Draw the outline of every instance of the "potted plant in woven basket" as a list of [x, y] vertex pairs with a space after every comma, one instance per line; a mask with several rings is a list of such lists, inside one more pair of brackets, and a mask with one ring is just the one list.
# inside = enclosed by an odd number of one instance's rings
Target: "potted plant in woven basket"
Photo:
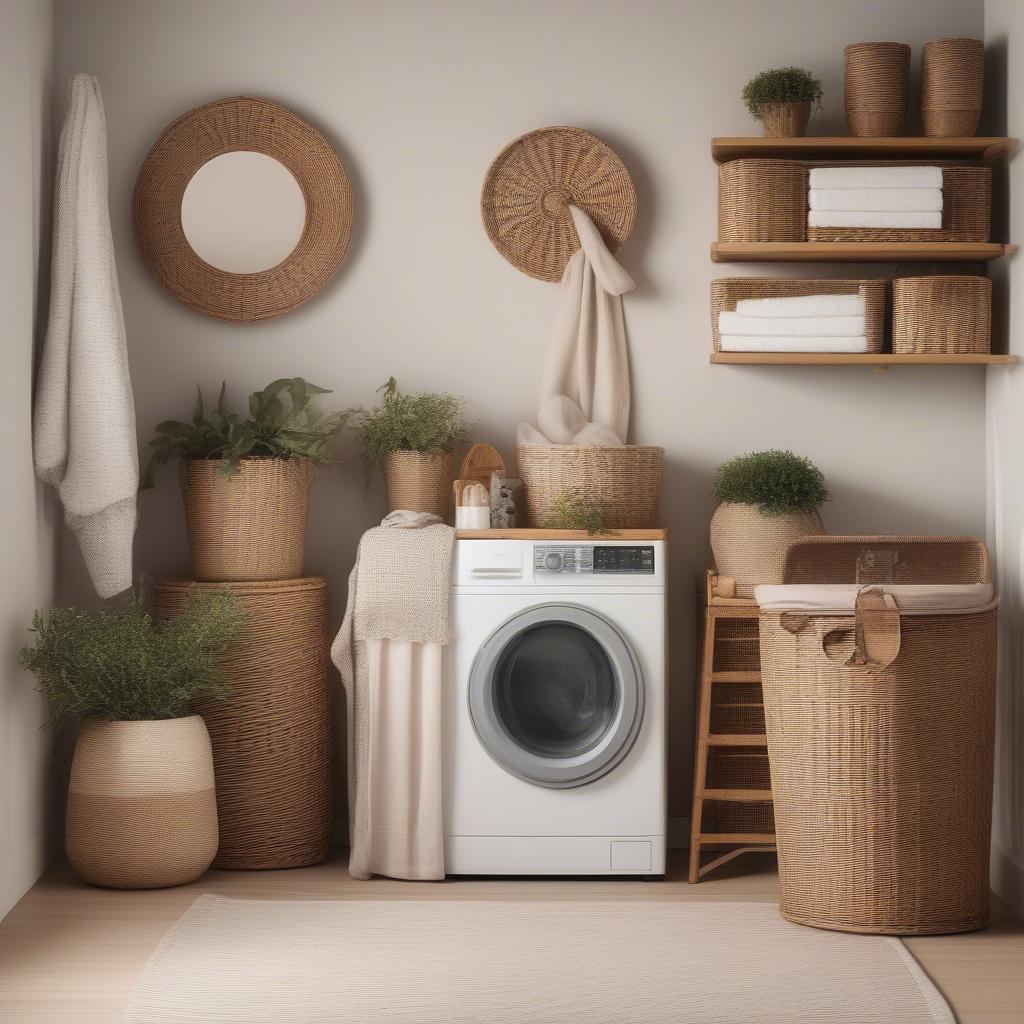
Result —
[[810, 116], [821, 108], [822, 82], [806, 70], [795, 67], [766, 69], [750, 80], [743, 89], [743, 99], [748, 110], [755, 119], [762, 122], [764, 135], [771, 137], [796, 137], [805, 135]]
[[737, 596], [750, 598], [757, 584], [782, 583], [783, 555], [789, 542], [802, 536], [824, 534], [824, 530], [818, 509], [829, 497], [823, 474], [807, 459], [787, 451], [769, 450], [736, 457], [720, 466], [713, 485], [713, 493], [720, 503], [711, 521], [710, 540], [716, 571], [735, 580]]
[[150, 445], [152, 456], [141, 487], [153, 485], [153, 466], [177, 460], [186, 516], [192, 577], [199, 581], [254, 581], [295, 578], [303, 576], [309, 496], [314, 479], [314, 465], [331, 460], [330, 438], [344, 427], [347, 412], [326, 413], [318, 407], [317, 396], [331, 393], [300, 378], [275, 380], [249, 397], [247, 418], [228, 410], [224, 385], [215, 408], [206, 414], [200, 388], [191, 421], [162, 421]]
[[68, 607], [34, 617], [35, 641], [21, 650], [21, 664], [36, 675], [38, 690], [48, 699], [54, 723], [81, 718], [70, 774], [65, 830], [66, 850], [71, 867], [88, 883], [115, 888], [154, 888], [184, 884], [197, 878], [210, 866], [218, 847], [218, 827], [211, 742], [202, 718], [188, 711], [193, 699], [225, 690], [219, 661], [238, 629], [242, 614], [234, 599], [221, 591], [193, 594], [180, 614], [157, 627], [138, 598], [122, 609], [95, 614]]
[[407, 395], [399, 391], [395, 378], [391, 377], [379, 390], [382, 394], [381, 402], [375, 409], [352, 409], [352, 423], [367, 470], [382, 465], [385, 472], [390, 510], [405, 509], [432, 513], [446, 520], [449, 515], [454, 474], [453, 450], [465, 437], [467, 426], [463, 417], [465, 401], [454, 394], [424, 392]]

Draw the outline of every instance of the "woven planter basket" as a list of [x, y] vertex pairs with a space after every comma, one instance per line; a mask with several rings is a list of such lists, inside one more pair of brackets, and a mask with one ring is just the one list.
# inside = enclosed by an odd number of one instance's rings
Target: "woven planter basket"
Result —
[[82, 721], [70, 772], [65, 832], [66, 851], [71, 868], [87, 883], [112, 888], [155, 888], [187, 884], [202, 875], [213, 861], [218, 845], [218, 827], [210, 737], [200, 716], [156, 721]]
[[450, 516], [454, 470], [453, 458], [451, 454], [428, 455], [409, 451], [395, 451], [388, 455], [385, 466], [389, 511], [403, 509], [434, 514], [446, 522]]
[[756, 585], [782, 582], [783, 559], [789, 542], [804, 536], [825, 533], [819, 512], [792, 512], [777, 516], [766, 516], [756, 506], [723, 501], [716, 510], [710, 524], [710, 541], [716, 570], [722, 575], [736, 580], [736, 597], [752, 598]]
[[903, 134], [908, 104], [910, 47], [902, 43], [886, 42], [866, 42], [849, 45], [844, 50], [844, 98], [849, 135], [854, 136], [898, 136]]
[[750, 299], [832, 294], [856, 294], [863, 289], [865, 297], [866, 315], [866, 332], [868, 351], [872, 353], [882, 352], [884, 345], [887, 282], [883, 280], [858, 280], [854, 279], [836, 280], [790, 280], [774, 278], [728, 278], [713, 281], [711, 287], [711, 317], [714, 351], [720, 351], [719, 314], [724, 311], [734, 311], [739, 300]]
[[925, 277], [898, 278], [893, 281], [893, 353], [956, 354], [985, 354], [990, 353], [992, 288], [991, 279], [979, 276], [931, 276]]
[[559, 497], [568, 491], [577, 491], [602, 507], [608, 529], [633, 529], [656, 528], [660, 525], [660, 508], [663, 450], [659, 447], [635, 446], [521, 445], [517, 446], [518, 473], [523, 482], [523, 508], [526, 527], [541, 528], [552, 514]]
[[759, 108], [765, 137], [801, 137], [806, 134], [811, 112], [811, 105], [809, 101], [765, 103]]
[[[902, 616], [865, 594], [857, 615], [811, 615], [766, 611], [760, 615], [763, 684], [780, 875], [779, 912], [796, 923], [844, 931], [904, 935], [962, 932], [984, 927], [988, 920], [997, 632], [996, 608], [968, 614]], [[867, 583], [874, 574], [898, 578], [901, 583], [990, 583], [987, 555], [981, 542], [966, 538], [819, 538], [794, 545], [800, 572], [791, 573], [787, 559], [786, 582]], [[868, 578], [857, 580], [862, 566]]]
[[726, 162], [719, 167], [719, 239], [723, 241], [804, 241], [806, 233], [808, 181], [807, 166], [799, 161], [764, 159], [740, 159]]
[[976, 132], [982, 109], [984, 69], [984, 43], [977, 39], [955, 38], [926, 42], [922, 52], [921, 110], [924, 135], [932, 137], [973, 136]]
[[327, 854], [332, 828], [330, 771], [332, 755], [328, 661], [327, 583], [323, 578], [304, 578], [290, 581], [214, 584], [164, 580], [154, 583], [154, 612], [159, 619], [180, 613], [192, 588], [227, 590], [241, 601], [246, 614], [237, 639], [224, 660], [230, 689], [223, 699], [200, 701], [196, 706], [210, 732], [217, 785], [220, 841], [215, 867], [244, 870], [297, 867], [319, 863]]
[[190, 460], [179, 463], [179, 477], [184, 501], [192, 577], [201, 581], [248, 581], [296, 578], [303, 574], [309, 498], [314, 479], [314, 465], [307, 459], [242, 459], [235, 474], [227, 476], [220, 472], [221, 460]]

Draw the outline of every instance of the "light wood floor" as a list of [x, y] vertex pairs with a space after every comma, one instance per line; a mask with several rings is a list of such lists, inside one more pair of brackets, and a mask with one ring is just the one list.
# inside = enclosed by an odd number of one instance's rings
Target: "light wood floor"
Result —
[[[130, 893], [86, 887], [62, 864], [50, 870], [0, 925], [0, 1022], [10, 1024], [117, 1024], [135, 981], [162, 934], [200, 894], [208, 892], [239, 898], [313, 899], [570, 900], [770, 901], [775, 898], [777, 882], [773, 858], [762, 855], [739, 860], [700, 884], [688, 886], [682, 856], [674, 856], [665, 882], [541, 880], [459, 880], [442, 883], [358, 882], [349, 879], [343, 860], [336, 854], [316, 868], [276, 872], [211, 872], [194, 884], [174, 889]], [[953, 1005], [961, 1024], [1024, 1024], [1024, 926], [996, 902], [992, 928], [969, 935], [910, 939], [907, 945]]]

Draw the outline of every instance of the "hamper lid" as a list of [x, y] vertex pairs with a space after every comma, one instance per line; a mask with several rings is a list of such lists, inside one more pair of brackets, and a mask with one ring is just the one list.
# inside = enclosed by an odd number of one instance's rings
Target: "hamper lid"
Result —
[[755, 588], [755, 598], [762, 611], [796, 612], [821, 615], [852, 615], [856, 612], [858, 596], [867, 589], [890, 595], [901, 615], [972, 614], [995, 606], [992, 583], [935, 585], [873, 585], [869, 588], [859, 584], [808, 584], [760, 585]]

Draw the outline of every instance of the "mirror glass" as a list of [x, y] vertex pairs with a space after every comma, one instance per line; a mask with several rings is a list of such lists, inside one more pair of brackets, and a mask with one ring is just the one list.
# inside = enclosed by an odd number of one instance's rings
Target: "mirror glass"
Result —
[[282, 163], [264, 154], [246, 151], [235, 151], [217, 156], [199, 168], [185, 189], [181, 206], [181, 222], [185, 236], [197, 255], [212, 266], [230, 273], [256, 273], [277, 266], [294, 250], [304, 229], [306, 214], [304, 197], [294, 176]]

